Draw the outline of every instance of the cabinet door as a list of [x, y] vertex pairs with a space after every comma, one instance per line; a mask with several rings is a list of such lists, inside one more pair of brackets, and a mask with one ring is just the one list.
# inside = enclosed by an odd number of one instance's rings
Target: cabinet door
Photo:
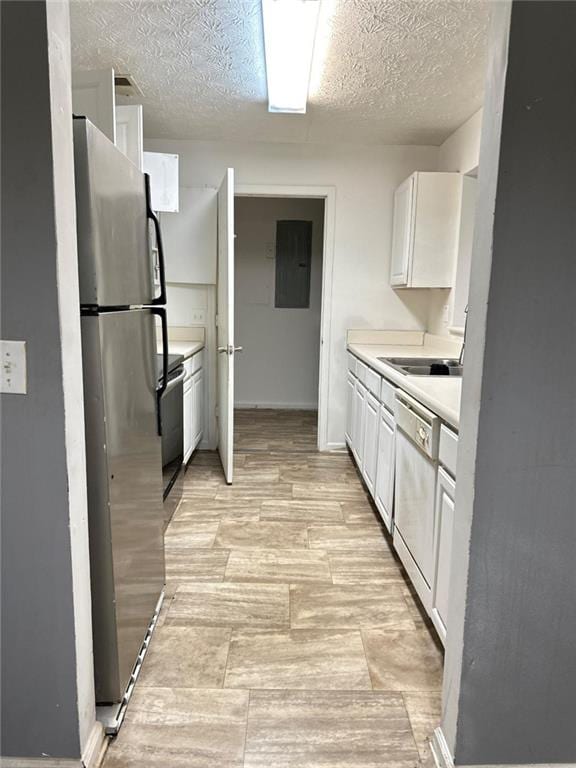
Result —
[[450, 570], [453, 539], [455, 484], [451, 477], [440, 467], [438, 471], [437, 489], [435, 511], [435, 572], [433, 594], [433, 605], [432, 618], [443, 642], [445, 642], [450, 592]]
[[154, 211], [163, 212], [177, 213], [179, 209], [179, 156], [175, 154], [152, 152], [144, 152], [144, 171], [150, 175], [151, 204]]
[[193, 411], [194, 415], [193, 422], [194, 429], [192, 437], [193, 450], [197, 447], [203, 437], [204, 425], [204, 373], [201, 369], [193, 377], [192, 383], [193, 395]]
[[374, 498], [377, 470], [378, 434], [380, 415], [380, 407], [379, 403], [373, 395], [368, 393], [366, 397], [364, 413], [365, 414], [363, 462], [362, 469], [364, 479], [371, 494]]
[[217, 246], [217, 190], [212, 188], [193, 188], [181, 187], [179, 191], [179, 214], [175, 216], [162, 216], [162, 231], [166, 257], [166, 278], [168, 282], [179, 283], [216, 284]]
[[388, 530], [391, 532], [393, 507], [395, 464], [394, 460], [395, 444], [395, 424], [393, 416], [385, 407], [381, 405], [379, 416], [378, 449], [375, 494], [375, 503]]
[[184, 383], [183, 422], [184, 462], [188, 461], [193, 451], [193, 391], [192, 380], [190, 379]]
[[392, 244], [390, 282], [394, 286], [400, 286], [407, 285], [409, 281], [410, 263], [412, 252], [412, 226], [415, 178], [414, 174], [399, 186], [394, 195], [393, 233]]
[[345, 438], [348, 445], [352, 448], [354, 429], [354, 409], [355, 377], [348, 371], [347, 378], [346, 413], [346, 429]]
[[355, 383], [354, 402], [354, 427], [353, 454], [359, 469], [362, 469], [363, 463], [365, 408], [367, 390], [358, 379]]

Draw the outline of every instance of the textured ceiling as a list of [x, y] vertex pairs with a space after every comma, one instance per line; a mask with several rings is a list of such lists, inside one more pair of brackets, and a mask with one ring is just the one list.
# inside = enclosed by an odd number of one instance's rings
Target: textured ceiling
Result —
[[117, 73], [131, 73], [143, 93], [134, 102], [144, 104], [144, 131], [148, 138], [183, 138], [210, 140], [439, 144], [481, 105], [485, 63], [485, 50], [489, 0], [322, 0], [330, 32], [322, 77], [309, 102], [307, 115], [268, 114], [260, 0], [72, 0], [71, 9], [73, 67], [80, 69], [114, 67]]

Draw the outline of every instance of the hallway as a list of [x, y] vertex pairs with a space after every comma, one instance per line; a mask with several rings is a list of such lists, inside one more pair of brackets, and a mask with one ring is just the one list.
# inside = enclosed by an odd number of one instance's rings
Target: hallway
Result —
[[439, 721], [443, 655], [420, 612], [348, 454], [316, 453], [316, 414], [308, 411], [240, 411], [236, 413], [235, 485], [224, 484], [217, 453], [197, 452], [186, 474], [183, 499], [166, 534], [167, 592], [159, 623], [120, 734], [109, 748], [104, 768], [265, 768], [373, 768], [433, 765], [427, 739]]

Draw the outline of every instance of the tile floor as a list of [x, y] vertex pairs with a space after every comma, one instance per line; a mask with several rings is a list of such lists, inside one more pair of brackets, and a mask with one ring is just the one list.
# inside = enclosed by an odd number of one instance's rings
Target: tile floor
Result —
[[161, 617], [123, 726], [107, 753], [104, 768], [388, 768], [406, 768], [433, 764], [427, 741], [440, 716], [442, 653], [428, 622], [423, 617], [349, 455], [316, 453], [316, 413], [265, 411], [238, 411], [234, 486], [224, 484], [216, 453], [196, 453], [186, 474], [183, 499], [166, 533], [167, 589]]

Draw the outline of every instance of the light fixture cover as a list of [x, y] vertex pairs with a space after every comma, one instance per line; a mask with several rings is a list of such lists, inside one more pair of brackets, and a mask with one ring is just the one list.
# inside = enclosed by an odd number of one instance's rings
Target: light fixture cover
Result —
[[269, 110], [271, 112], [305, 113], [314, 48], [315, 37], [321, 0], [262, 0]]

